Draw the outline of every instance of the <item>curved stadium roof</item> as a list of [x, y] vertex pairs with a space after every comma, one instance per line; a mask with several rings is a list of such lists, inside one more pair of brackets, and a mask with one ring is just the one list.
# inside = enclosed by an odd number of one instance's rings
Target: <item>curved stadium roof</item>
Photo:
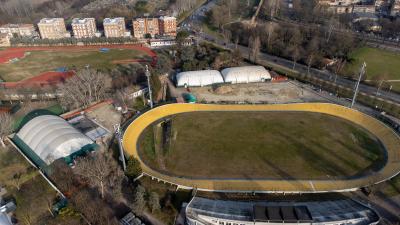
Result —
[[81, 150], [85, 146], [93, 143], [93, 141], [76, 129], [66, 121], [60, 117], [53, 115], [40, 115], [27, 122], [19, 131], [16, 135], [41, 159], [47, 164], [49, 164], [60, 158], [67, 157], [76, 152]]

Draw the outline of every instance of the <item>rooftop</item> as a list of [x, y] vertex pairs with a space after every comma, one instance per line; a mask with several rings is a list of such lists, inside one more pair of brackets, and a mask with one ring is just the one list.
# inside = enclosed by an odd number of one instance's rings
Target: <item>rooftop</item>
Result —
[[291, 201], [278, 201], [274, 202], [264, 201], [235, 201], [215, 200], [198, 197], [194, 197], [187, 207], [188, 215], [194, 215], [198, 214], [227, 220], [248, 221], [277, 222], [311, 222], [322, 223], [331, 221], [354, 220], [371, 223], [379, 220], [379, 216], [371, 209], [357, 202], [350, 199], [346, 199], [325, 201], [307, 201], [303, 202]]

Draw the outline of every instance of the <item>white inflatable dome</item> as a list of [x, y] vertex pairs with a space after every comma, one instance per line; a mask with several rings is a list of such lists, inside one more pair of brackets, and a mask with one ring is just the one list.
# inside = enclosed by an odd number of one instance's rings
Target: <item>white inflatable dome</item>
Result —
[[38, 156], [39, 156], [47, 165], [60, 158], [67, 157], [76, 152], [81, 150], [85, 146], [93, 143], [93, 141], [83, 134], [62, 118], [54, 115], [41, 115], [32, 119], [24, 125], [16, 135]]
[[260, 82], [264, 82], [268, 80], [271, 80], [271, 76], [270, 74], [264, 67], [260, 66], [245, 66], [241, 67], [235, 67], [227, 68], [223, 70], [221, 72], [224, 79], [225, 83], [243, 83]]
[[178, 73], [176, 76], [176, 85], [181, 87], [182, 86], [204, 86], [219, 83], [223, 83], [224, 81], [219, 71], [215, 70], [202, 70], [200, 71], [190, 71]]

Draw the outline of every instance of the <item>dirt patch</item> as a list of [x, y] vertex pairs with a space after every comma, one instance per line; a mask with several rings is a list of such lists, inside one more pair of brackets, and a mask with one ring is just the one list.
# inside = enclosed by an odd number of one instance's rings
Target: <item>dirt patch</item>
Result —
[[192, 87], [191, 91], [197, 98], [201, 102], [227, 102], [238, 103], [242, 102], [253, 103], [287, 103], [310, 102], [325, 102], [327, 101], [313, 92], [300, 87], [300, 84], [293, 82], [281, 82], [279, 83], [259, 83], [245, 84], [223, 85], [215, 88], [209, 87]]

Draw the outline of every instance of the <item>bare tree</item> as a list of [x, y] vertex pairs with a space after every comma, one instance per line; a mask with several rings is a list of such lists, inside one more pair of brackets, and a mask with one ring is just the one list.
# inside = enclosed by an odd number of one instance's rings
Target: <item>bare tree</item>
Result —
[[8, 113], [1, 113], [0, 116], [0, 142], [3, 148], [5, 145], [4, 141], [5, 137], [13, 131], [13, 120], [10, 114]]
[[155, 192], [151, 192], [149, 198], [149, 202], [148, 202], [152, 213], [153, 213], [158, 210], [160, 210], [161, 206], [160, 205], [160, 200], [159, 195]]
[[92, 103], [104, 99], [105, 95], [108, 85], [108, 76], [101, 72], [90, 69], [84, 69], [79, 71], [76, 75], [69, 79], [63, 84], [59, 86], [58, 90], [61, 95], [60, 102], [64, 107], [69, 108], [87, 107]]
[[111, 158], [105, 154], [98, 153], [94, 156], [88, 156], [83, 158], [79, 158], [76, 162], [75, 173], [87, 179], [93, 187], [95, 187], [99, 190], [101, 198], [104, 198], [105, 194], [108, 176], [110, 176], [112, 173], [110, 166], [111, 162]]
[[14, 175], [11, 181], [12, 185], [19, 191], [21, 189], [22, 181], [22, 175], [21, 173], [18, 173], [14, 174]]
[[260, 38], [258, 34], [257, 34], [250, 36], [249, 41], [250, 52], [249, 53], [249, 60], [255, 63], [257, 62], [258, 57], [260, 49]]

